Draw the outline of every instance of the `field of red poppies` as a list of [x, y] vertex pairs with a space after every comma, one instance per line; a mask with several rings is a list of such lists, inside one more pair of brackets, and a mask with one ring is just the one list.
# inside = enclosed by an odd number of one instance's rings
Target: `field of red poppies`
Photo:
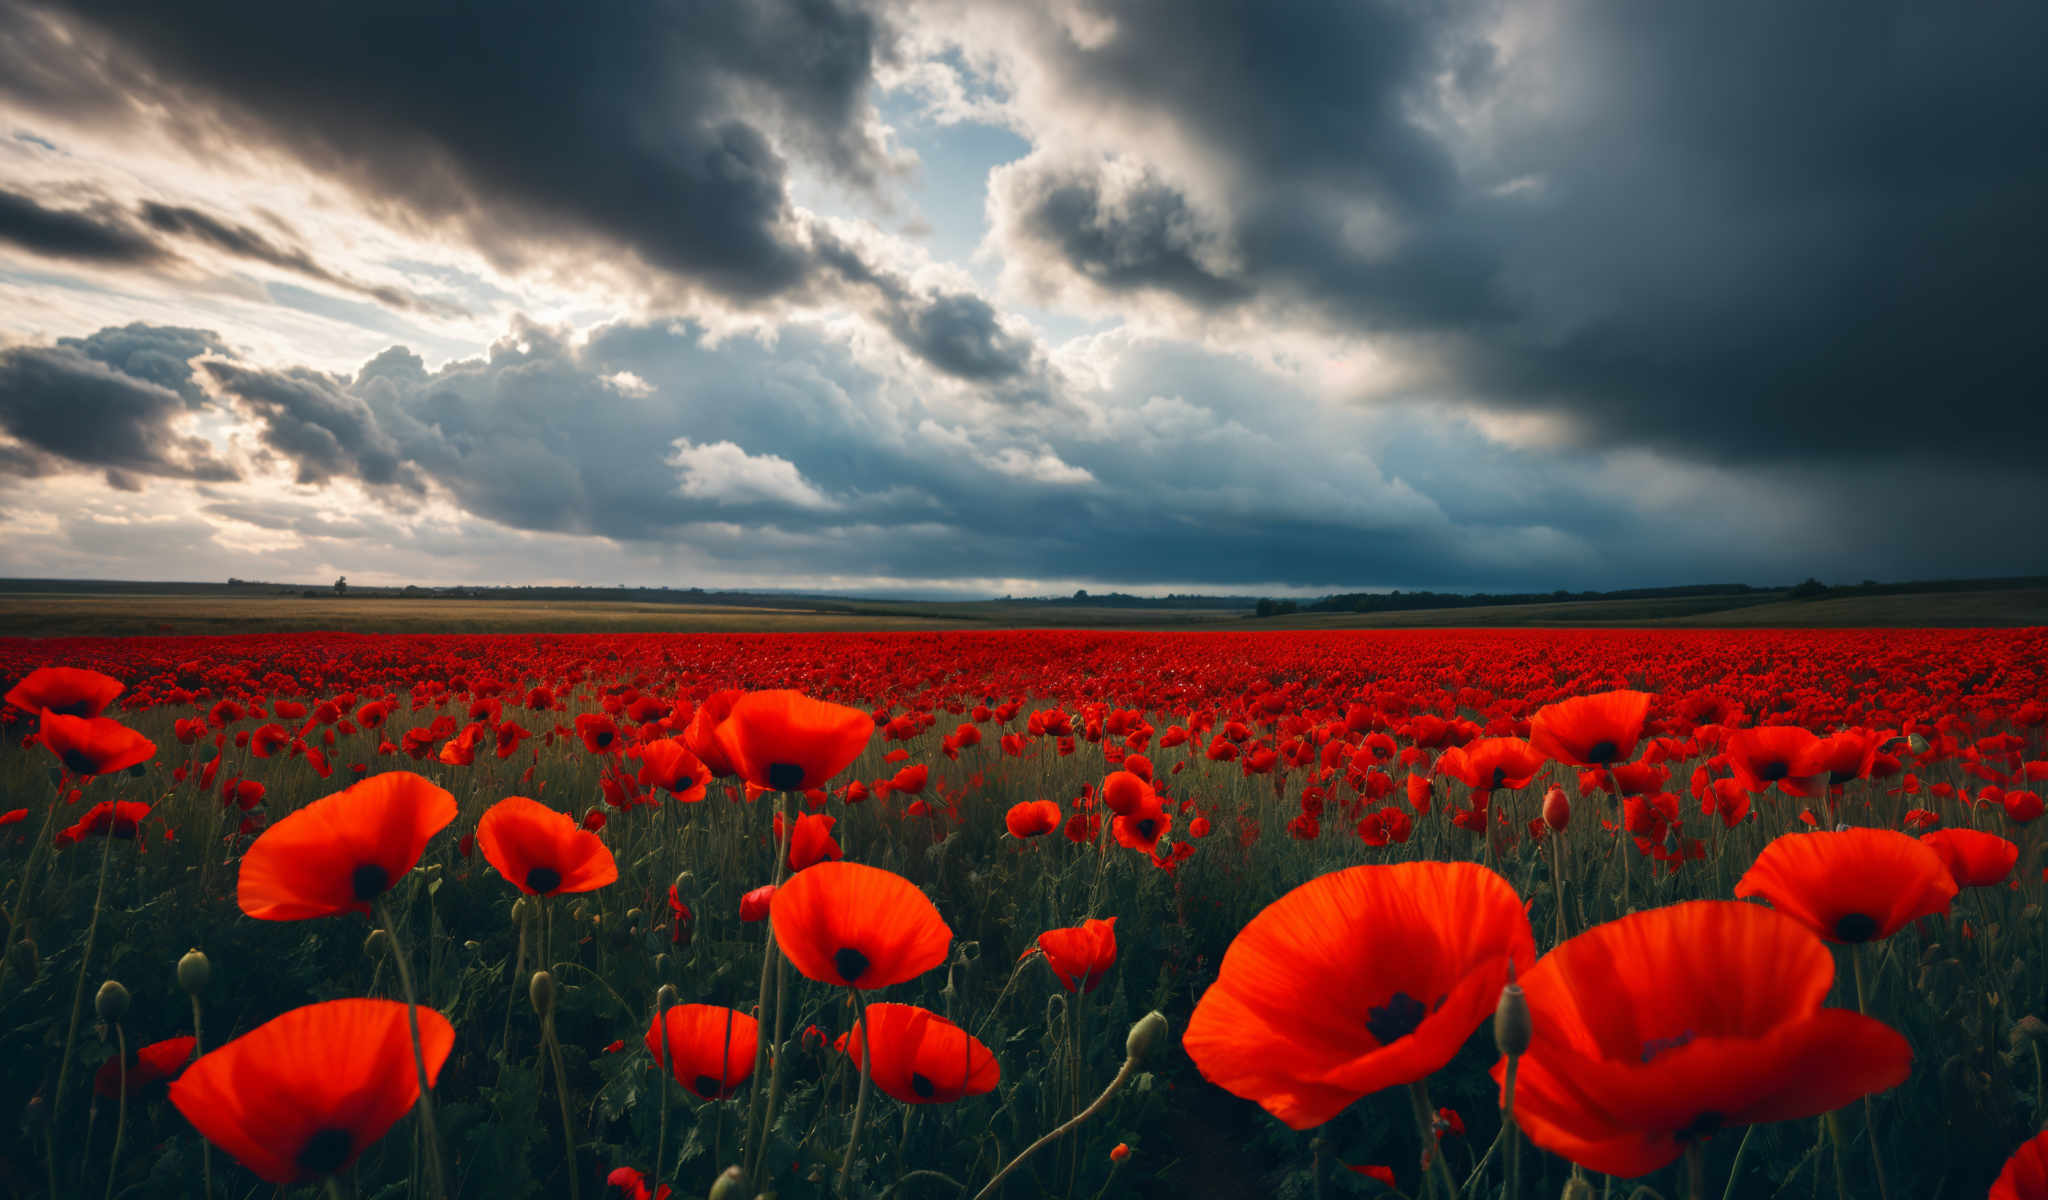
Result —
[[1401, 633], [345, 636], [0, 641], [0, 906], [0, 1193], [16, 1196], [698, 1197], [1777, 1197], [2048, 1197], [2048, 950], [2041, 820], [2048, 781], [2048, 631], [1512, 631]]

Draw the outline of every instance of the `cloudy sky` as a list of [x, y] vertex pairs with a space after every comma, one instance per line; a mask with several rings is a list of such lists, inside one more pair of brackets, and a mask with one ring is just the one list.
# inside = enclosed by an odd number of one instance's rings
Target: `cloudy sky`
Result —
[[1374, 588], [1537, 589], [2048, 572], [2047, 71], [2048, 5], [2004, 3], [1561, 0], [757, 0], [478, 5], [431, 0], [292, 5], [243, 0], [0, 3], [0, 576], [706, 585], [1023, 594], [1090, 588], [1308, 593]]

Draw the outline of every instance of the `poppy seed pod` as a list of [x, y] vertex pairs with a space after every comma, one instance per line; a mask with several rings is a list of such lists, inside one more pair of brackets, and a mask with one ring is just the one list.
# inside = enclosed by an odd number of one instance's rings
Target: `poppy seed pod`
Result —
[[1515, 982], [1511, 965], [1508, 981], [1503, 988], [1495, 1012], [1493, 1026], [1495, 1041], [1500, 1052], [1512, 1059], [1527, 1052], [1533, 1039], [1533, 1026], [1531, 1014], [1523, 989]]
[[1154, 1055], [1169, 1036], [1168, 1021], [1160, 1011], [1153, 1010], [1133, 1025], [1127, 1036], [1126, 1048], [1127, 1058], [1135, 1062], [1142, 1062]]
[[715, 1180], [708, 1194], [708, 1200], [745, 1200], [746, 1186], [745, 1176], [739, 1166], [728, 1166]]
[[178, 986], [189, 995], [195, 996], [204, 990], [210, 980], [210, 959], [201, 951], [196, 948], [190, 950], [178, 960], [175, 973]]
[[555, 997], [555, 981], [549, 972], [542, 970], [536, 972], [531, 976], [529, 984], [529, 998], [533, 1008], [538, 1015], [546, 1017], [551, 1013]]
[[366, 956], [375, 958], [389, 953], [391, 948], [391, 936], [385, 929], [375, 928], [364, 939], [363, 950]]
[[131, 997], [125, 987], [116, 980], [108, 980], [102, 984], [95, 997], [95, 1013], [102, 1021], [117, 1022], [124, 1017], [130, 1007]]

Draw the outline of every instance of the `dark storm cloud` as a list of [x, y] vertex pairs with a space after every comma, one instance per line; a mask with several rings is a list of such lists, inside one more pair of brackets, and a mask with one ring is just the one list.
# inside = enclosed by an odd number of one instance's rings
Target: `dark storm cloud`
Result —
[[0, 429], [19, 446], [0, 460], [0, 465], [20, 475], [39, 475], [79, 466], [104, 470], [110, 485], [130, 491], [139, 486], [137, 477], [154, 476], [209, 481], [236, 479], [234, 468], [216, 459], [206, 441], [180, 432], [172, 422], [190, 410], [186, 399], [173, 389], [124, 372], [94, 359], [75, 343], [55, 346], [17, 346], [0, 350]]
[[308, 368], [269, 372], [209, 358], [200, 367], [220, 390], [238, 399], [260, 423], [262, 443], [294, 464], [298, 484], [322, 485], [337, 477], [353, 478], [374, 487], [398, 487], [417, 493], [425, 488], [416, 471], [402, 460], [398, 446], [379, 426], [367, 403], [345, 389], [345, 381]]
[[336, 273], [318, 263], [307, 250], [297, 246], [281, 245], [249, 226], [234, 224], [191, 207], [145, 202], [140, 210], [144, 223], [161, 234], [187, 237], [229, 254], [257, 261], [371, 298], [391, 308], [445, 315], [464, 315], [460, 306], [425, 300], [401, 288], [364, 283]]
[[148, 234], [135, 228], [118, 210], [104, 204], [82, 209], [48, 208], [28, 196], [0, 188], [0, 240], [41, 256], [105, 264], [144, 264], [163, 259], [167, 254]]
[[[504, 262], [522, 261], [544, 238], [596, 238], [629, 248], [656, 266], [736, 298], [762, 298], [802, 285], [815, 267], [785, 194], [786, 169], [771, 134], [860, 182], [875, 178], [882, 157], [860, 120], [882, 30], [872, 13], [838, 0], [792, 0], [746, 5], [635, 4], [574, 13], [537, 3], [480, 9], [450, 2], [293, 6], [238, 0], [183, 6], [174, 22], [151, 0], [79, 0], [15, 22], [18, 43], [54, 22], [79, 36], [67, 57], [100, 86], [99, 110], [123, 115], [146, 102], [175, 102], [191, 137], [261, 138], [351, 185], [382, 210], [457, 227]], [[69, 116], [86, 81], [59, 89], [41, 74], [0, 84], [20, 100], [56, 100]]]
[[189, 406], [198, 407], [207, 401], [194, 376], [193, 359], [204, 354], [228, 354], [228, 346], [212, 331], [135, 322], [124, 327], [106, 327], [84, 338], [59, 338], [57, 345], [134, 378], [177, 393]]
[[[877, 319], [941, 372], [973, 382], [999, 381], [1026, 371], [1035, 350], [1004, 333], [976, 297], [921, 295], [797, 212], [788, 197], [786, 151], [869, 188], [892, 168], [867, 119], [874, 62], [890, 53], [891, 36], [879, 14], [860, 0], [768, 0], [748, 4], [644, 3], [583, 12], [534, 3], [480, 10], [452, 1], [279, 7], [256, 0], [223, 0], [181, 7], [175, 22], [152, 0], [74, 0], [0, 19], [0, 63], [67, 62], [67, 79], [45, 67], [0, 76], [0, 93], [69, 119], [139, 122], [145, 106], [161, 106], [187, 142], [262, 140], [349, 185], [379, 214], [456, 231], [507, 269], [584, 250], [623, 250], [654, 270], [662, 286], [702, 289], [743, 304], [778, 298], [864, 297]], [[366, 294], [395, 307], [427, 307], [417, 297], [348, 280], [248, 229], [172, 207], [152, 206], [150, 225]]]
[[[2013, 0], [1952, 10], [1898, 3], [1575, 3], [1544, 11], [1505, 8], [1517, 32], [1496, 46], [1491, 12], [1459, 6], [1253, 4], [1228, 0], [1103, 0], [1101, 41], [1049, 35], [1028, 47], [1062, 106], [1117, 117], [1130, 129], [1169, 125], [1205, 165], [1205, 179], [1128, 182], [1129, 163], [1038, 154], [999, 173], [994, 189], [1012, 254], [1110, 293], [1159, 293], [1208, 309], [1255, 298], [1316, 312], [1331, 329], [1405, 336], [1445, 373], [1436, 390], [1495, 407], [1569, 416], [1584, 440], [1728, 463], [1848, 460], [1906, 446], [1919, 461], [1953, 466], [1983, 452], [1985, 436], [2037, 461], [2048, 440], [2048, 357], [2039, 350], [2048, 256], [2038, 214], [2048, 210], [2048, 81], [2032, 49], [2048, 40], [2048, 6]], [[1143, 162], [1149, 146], [1135, 139], [1115, 151]], [[1204, 235], [1229, 253], [1198, 255]]]

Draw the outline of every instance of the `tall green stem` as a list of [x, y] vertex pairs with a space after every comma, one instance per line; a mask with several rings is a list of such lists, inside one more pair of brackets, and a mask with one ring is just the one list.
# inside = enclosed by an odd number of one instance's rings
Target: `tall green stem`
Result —
[[61, 1058], [52, 1112], [52, 1125], [62, 1118], [75, 1040], [83, 1009], [83, 997], [87, 974], [103, 904], [106, 883], [114, 838], [109, 831], [105, 839], [93, 909], [84, 940], [74, 993], [69, 1026]]
[[864, 999], [858, 988], [850, 988], [855, 1006], [861, 1035], [861, 1048], [860, 1083], [847, 1144], [837, 1178], [836, 1194], [846, 1196], [848, 1182], [862, 1131], [868, 1099], [872, 1089], [872, 1056], [869, 1024], [866, 1020]]
[[120, 1021], [113, 1021], [113, 1027], [116, 1039], [118, 1068], [117, 1121], [113, 1148], [108, 1161], [105, 1200], [112, 1200], [116, 1182], [125, 1133], [125, 1120], [127, 1103], [127, 1084], [125, 1034]]
[[433, 1200], [441, 1200], [446, 1194], [438, 1133], [419, 1029], [417, 995], [414, 987], [407, 949], [398, 934], [387, 901], [381, 896], [376, 903], [376, 912], [390, 941], [391, 954], [405, 1000], [419, 1091], [417, 1106], [425, 1141]]

